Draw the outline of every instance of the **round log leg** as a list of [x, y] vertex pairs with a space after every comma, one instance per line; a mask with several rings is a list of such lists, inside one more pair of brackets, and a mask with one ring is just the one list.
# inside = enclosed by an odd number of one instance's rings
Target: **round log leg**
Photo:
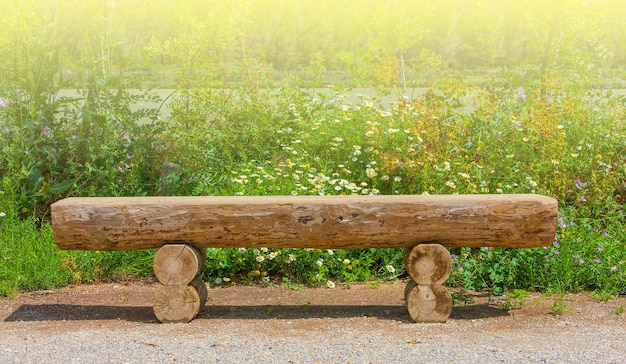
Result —
[[452, 260], [449, 252], [446, 248], [439, 244], [419, 244], [412, 248], [405, 248], [403, 258], [406, 271], [417, 284], [424, 285], [443, 284], [450, 276], [452, 269]]
[[413, 279], [409, 279], [406, 284], [405, 288], [404, 293], [405, 302], [408, 301], [407, 297], [411, 290], [417, 286], [417, 284]]
[[189, 284], [194, 287], [198, 293], [200, 300], [200, 309], [202, 309], [206, 303], [208, 296], [208, 292], [207, 287], [200, 277], [197, 277]]
[[174, 286], [183, 285], [188, 285], [201, 271], [206, 263], [206, 255], [204, 255], [197, 249], [192, 246], [185, 244], [168, 244], [161, 247], [155, 255], [153, 262], [153, 269], [156, 277], [162, 284]]
[[[449, 317], [452, 311], [452, 297], [444, 285], [426, 285], [412, 284], [412, 287], [406, 295], [407, 308], [410, 316], [415, 322], [426, 323], [436, 322], [441, 323], [445, 322]], [[407, 288], [410, 286], [407, 283]]]
[[185, 323], [189, 322], [196, 317], [200, 310], [202, 301], [198, 289], [192, 285], [174, 286], [159, 285], [155, 293], [155, 297], [153, 309], [157, 319], [163, 323]]
[[200, 254], [200, 265], [198, 273], [199, 275], [205, 267], [206, 266], [207, 258], [207, 253], [206, 248], [202, 248], [194, 247]]

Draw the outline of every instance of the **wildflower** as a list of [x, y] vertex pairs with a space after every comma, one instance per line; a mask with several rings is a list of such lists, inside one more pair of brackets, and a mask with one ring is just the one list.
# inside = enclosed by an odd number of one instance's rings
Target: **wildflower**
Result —
[[263, 255], [258, 255], [256, 258], [257, 261], [259, 262], [263, 262], [265, 260], [265, 256]]
[[243, 247], [239, 247], [241, 248], [238, 248], [239, 253], [244, 253], [246, 250], [247, 249]]
[[262, 278], [262, 282], [264, 283], [268, 283], [270, 282], [270, 278], [266, 276]]
[[0, 98], [0, 107], [7, 107], [8, 105], [4, 99], [2, 98]]
[[216, 278], [215, 280], [215, 284], [218, 285], [220, 285], [222, 283], [222, 279], [220, 278]]
[[448, 181], [444, 184], [447, 186], [453, 189], [456, 188], [456, 184], [455, 183], [451, 181]]
[[520, 87], [518, 90], [518, 94], [520, 98], [524, 101], [526, 101], [526, 97], [525, 90], [523, 87]]
[[611, 266], [611, 271], [613, 271], [614, 272], [618, 270], [617, 266], [613, 266], [612, 268]]
[[389, 273], [393, 273], [395, 272], [395, 268], [391, 265], [387, 265], [386, 268]]
[[350, 264], [350, 260], [348, 259], [344, 259], [342, 263], [344, 265], [348, 265]]
[[333, 255], [334, 254], [334, 250], [330, 249], [327, 249], [327, 253], [330, 255]]
[[581, 189], [588, 183], [582, 182], [579, 180], [576, 181], [576, 187], [579, 189]]
[[581, 265], [586, 263], [585, 262], [583, 259], [580, 259], [579, 261], [579, 265], [580, 263]]
[[450, 171], [451, 169], [450, 163], [446, 161], [445, 163], [444, 161], [444, 171]]
[[4, 212], [0, 212], [0, 217], [5, 217], [6, 215], [6, 213]]
[[296, 256], [293, 254], [289, 254], [289, 262], [292, 262], [296, 260]]
[[398, 182], [402, 181], [402, 177], [398, 176], [396, 176], [395, 178], [394, 176], [394, 181], [397, 182]]
[[50, 127], [49, 126], [45, 126], [43, 129], [43, 133], [45, 137], [52, 137], [54, 136]]
[[333, 281], [329, 280], [327, 280], [326, 283], [326, 287], [330, 289], [332, 289], [336, 287], [335, 283]]
[[323, 258], [322, 260], [321, 258], [317, 260], [316, 263], [318, 267], [321, 267], [323, 264]]
[[596, 263], [601, 263], [601, 259], [598, 257], [596, 257], [595, 260]]
[[600, 252], [604, 251], [603, 250], [603, 247], [602, 246], [598, 246], [597, 250]]

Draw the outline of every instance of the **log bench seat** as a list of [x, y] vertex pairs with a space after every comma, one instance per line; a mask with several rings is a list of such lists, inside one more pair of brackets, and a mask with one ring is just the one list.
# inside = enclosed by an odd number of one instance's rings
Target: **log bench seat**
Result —
[[245, 247], [339, 249], [384, 248], [404, 248], [404, 265], [411, 278], [404, 291], [409, 315], [417, 322], [445, 322], [452, 311], [452, 298], [444, 284], [451, 272], [452, 262], [447, 247], [484, 247], [529, 248], [547, 246], [553, 242], [558, 224], [558, 204], [554, 198], [533, 194], [513, 195], [443, 195], [339, 196], [121, 197], [72, 197], [61, 200], [51, 205], [51, 220], [56, 244], [60, 249], [114, 251], [146, 249], [158, 249], [153, 264], [155, 276], [160, 283], [155, 294], [154, 313], [161, 322], [187, 322], [192, 320], [204, 305], [207, 298], [206, 286], [198, 277], [206, 261], [206, 248]]

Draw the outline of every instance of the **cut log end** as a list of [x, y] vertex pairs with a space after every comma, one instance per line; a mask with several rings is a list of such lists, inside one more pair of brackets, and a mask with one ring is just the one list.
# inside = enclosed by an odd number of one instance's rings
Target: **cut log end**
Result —
[[153, 309], [158, 320], [163, 323], [187, 323], [194, 319], [200, 311], [202, 299], [197, 289], [193, 285], [177, 286], [171, 286], [159, 285], [155, 293], [155, 297]]
[[[412, 281], [409, 281], [405, 294], [408, 312], [411, 317], [415, 322], [424, 323], [443, 323], [448, 319], [452, 311], [452, 298], [446, 287], [442, 285], [419, 285]], [[409, 284], [412, 286], [409, 290]]]
[[189, 284], [202, 270], [206, 261], [206, 255], [199, 250], [187, 244], [167, 244], [160, 248], [155, 255], [153, 263], [153, 267], [156, 278], [163, 284], [172, 286]]
[[443, 284], [450, 276], [452, 269], [452, 261], [450, 253], [446, 248], [439, 244], [421, 244], [411, 248], [405, 248], [403, 257], [404, 265], [407, 272], [415, 282], [422, 285]]

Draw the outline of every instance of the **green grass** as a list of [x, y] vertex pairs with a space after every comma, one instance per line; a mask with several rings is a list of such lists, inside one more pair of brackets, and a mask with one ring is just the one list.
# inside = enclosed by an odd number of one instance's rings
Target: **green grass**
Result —
[[[448, 284], [475, 290], [487, 289], [498, 295], [510, 290], [540, 290], [548, 292], [595, 290], [600, 298], [626, 290], [626, 241], [624, 201], [626, 174], [626, 103], [624, 98], [569, 82], [560, 73], [550, 73], [542, 80], [531, 79], [513, 89], [483, 89], [443, 75], [423, 97], [387, 105], [366, 96], [351, 104], [341, 93], [322, 99], [285, 84], [274, 93], [243, 88], [238, 90], [190, 90], [172, 101], [172, 118], [152, 126], [137, 122], [152, 111], [131, 112], [126, 94], [103, 89], [91, 113], [73, 114], [80, 101], [40, 105], [44, 112], [27, 112], [28, 98], [8, 99], [0, 109], [1, 190], [0, 295], [11, 295], [22, 289], [49, 288], [69, 283], [92, 282], [122, 275], [151, 275], [153, 251], [123, 252], [60, 252], [55, 248], [48, 221], [49, 204], [66, 196], [157, 195], [165, 182], [173, 195], [323, 195], [535, 193], [557, 197], [560, 208], [559, 231], [551, 247], [535, 249], [460, 249], [454, 252], [454, 269]], [[332, 286], [337, 282], [394, 279], [402, 272], [402, 252], [397, 249], [342, 250], [290, 249], [209, 249], [203, 277], [213, 284], [253, 283], [274, 284], [289, 276], [289, 282]], [[158, 174], [162, 161], [179, 163], [181, 171], [164, 182]]]
[[71, 282], [71, 273], [64, 265], [65, 257], [55, 246], [51, 231], [48, 227], [40, 229], [31, 221], [22, 221], [5, 216], [0, 219], [0, 296], [11, 296], [16, 294], [21, 290], [49, 289]]
[[145, 276], [151, 274], [153, 251], [120, 252], [62, 251], [57, 249], [49, 223], [45, 223], [41, 228], [32, 220], [23, 221], [6, 215], [0, 218], [0, 296], [13, 296], [22, 290], [35, 290], [50, 289], [69, 284], [91, 282], [123, 276]]

